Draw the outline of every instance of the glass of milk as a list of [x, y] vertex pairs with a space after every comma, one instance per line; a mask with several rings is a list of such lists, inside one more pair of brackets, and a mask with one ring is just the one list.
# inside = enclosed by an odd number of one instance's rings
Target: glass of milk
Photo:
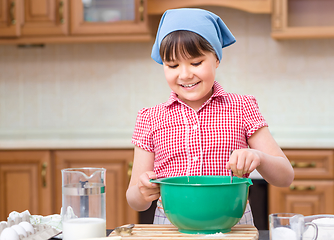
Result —
[[77, 240], [91, 238], [106, 237], [106, 226], [105, 183], [106, 169], [102, 168], [69, 168], [61, 170], [62, 174], [62, 211], [61, 211], [63, 231], [63, 240]]
[[303, 234], [305, 230], [305, 226], [314, 227], [314, 233], [311, 240], [316, 240], [318, 235], [318, 230], [317, 225], [311, 222], [305, 223], [304, 220], [304, 216], [300, 214], [288, 213], [275, 213], [269, 215], [269, 222], [270, 240], [303, 240]]
[[[311, 222], [317, 225], [318, 229], [318, 236], [317, 240], [334, 240], [334, 215], [324, 214], [320, 215], [315, 215], [305, 216], [304, 218], [306, 223]], [[307, 228], [303, 235], [303, 240], [311, 240], [314, 235], [314, 228], [308, 227], [310, 228]]]

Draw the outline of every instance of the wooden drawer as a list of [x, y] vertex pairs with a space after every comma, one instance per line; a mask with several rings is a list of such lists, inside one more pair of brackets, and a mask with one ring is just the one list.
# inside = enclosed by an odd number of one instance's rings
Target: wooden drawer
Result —
[[285, 150], [284, 152], [290, 161], [294, 169], [295, 173], [295, 179], [330, 179], [334, 177], [333, 159], [334, 151], [328, 150]]
[[272, 213], [284, 212], [299, 213], [304, 215], [327, 214], [333, 214], [334, 210], [333, 198], [334, 196], [334, 180], [314, 180], [310, 181], [302, 180], [296, 180], [288, 187], [275, 187], [269, 184], [269, 214]]

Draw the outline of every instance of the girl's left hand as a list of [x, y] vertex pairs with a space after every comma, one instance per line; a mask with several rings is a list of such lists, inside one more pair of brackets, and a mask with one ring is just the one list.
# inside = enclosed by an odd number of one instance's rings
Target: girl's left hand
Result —
[[227, 163], [226, 165], [226, 169], [231, 169], [233, 172], [237, 177], [241, 177], [245, 174], [250, 173], [256, 169], [261, 163], [261, 154], [262, 154], [259, 150], [244, 148], [246, 149], [240, 149], [234, 150], [230, 157], [230, 159]]

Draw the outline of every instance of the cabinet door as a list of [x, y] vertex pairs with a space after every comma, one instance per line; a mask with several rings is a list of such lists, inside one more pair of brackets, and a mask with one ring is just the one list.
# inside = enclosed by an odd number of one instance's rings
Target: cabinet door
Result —
[[271, 36], [276, 39], [287, 39], [310, 38], [323, 38], [334, 37], [334, 16], [333, 12], [334, 6], [334, 1], [328, 0], [273, 0], [272, 23], [272, 32]]
[[68, 35], [68, 0], [25, 0], [23, 8], [23, 22], [21, 27], [22, 35], [25, 36], [43, 36]]
[[105, 34], [130, 35], [147, 34], [149, 33], [148, 29], [146, 7], [146, 0], [123, 0], [121, 1], [117, 0], [73, 0], [71, 3], [71, 34], [98, 34], [102, 35]]
[[334, 157], [334, 152], [330, 150], [285, 150], [284, 152], [294, 169], [295, 175], [295, 179], [334, 179], [334, 162], [333, 155]]
[[14, 211], [21, 212], [28, 209], [31, 214], [42, 215], [48, 215], [52, 214], [51, 178], [50, 173], [50, 155], [48, 151], [0, 151], [0, 220], [6, 220], [10, 212]]
[[138, 223], [138, 213], [130, 208], [126, 200], [126, 191], [128, 186], [129, 178], [128, 174], [129, 168], [133, 160], [133, 150], [74, 150], [69, 151], [54, 151], [54, 156], [56, 164], [55, 172], [56, 194], [56, 208], [60, 210], [62, 205], [62, 186], [61, 169], [68, 168], [93, 167], [102, 167], [106, 169], [106, 212], [107, 228], [110, 229], [129, 223]]
[[12, 37], [19, 36], [20, 34], [20, 22], [18, 18], [19, 16], [19, 6], [17, 6], [21, 3], [17, 0], [0, 0], [0, 37]]
[[275, 187], [271, 185], [269, 187], [269, 213], [277, 213], [282, 212], [295, 213], [299, 213], [304, 215], [325, 214], [333, 214], [334, 210], [333, 198], [334, 196], [334, 181], [330, 180], [309, 181], [297, 180], [292, 183], [290, 187], [283, 188]]

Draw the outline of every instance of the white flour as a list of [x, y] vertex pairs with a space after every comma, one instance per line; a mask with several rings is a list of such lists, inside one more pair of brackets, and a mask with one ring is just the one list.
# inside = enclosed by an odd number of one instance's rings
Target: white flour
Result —
[[271, 233], [272, 240], [298, 240], [297, 237], [296, 233], [292, 230], [288, 228], [284, 227], [277, 227], [272, 230]]
[[205, 238], [220, 238], [225, 236], [225, 234], [220, 232], [221, 233], [210, 234], [205, 236]]

